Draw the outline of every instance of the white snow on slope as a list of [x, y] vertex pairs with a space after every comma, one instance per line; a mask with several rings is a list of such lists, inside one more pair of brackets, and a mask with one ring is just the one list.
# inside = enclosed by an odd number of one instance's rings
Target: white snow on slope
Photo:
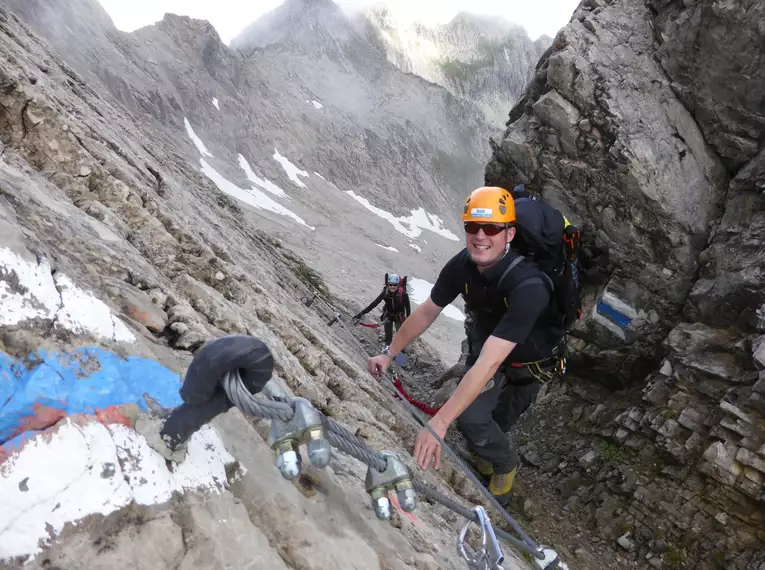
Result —
[[105, 425], [94, 421], [81, 426], [68, 419], [56, 428], [31, 440], [0, 467], [0, 560], [39, 553], [42, 549], [37, 542], [48, 543], [51, 538], [47, 529], [57, 536], [68, 521], [74, 523], [91, 514], [108, 515], [134, 502], [144, 505], [163, 503], [171, 499], [172, 491], [182, 492], [196, 489], [217, 490], [227, 481], [226, 466], [235, 460], [227, 451], [214, 428], [205, 425], [189, 439], [187, 458], [172, 473], [167, 469], [165, 460], [148, 446], [144, 438], [131, 429], [119, 424]]
[[[425, 280], [418, 278], [409, 278], [406, 283], [411, 286], [412, 290], [410, 296], [411, 300], [418, 305], [422, 304], [428, 298], [433, 287], [433, 284]], [[464, 314], [456, 307], [450, 304], [445, 307], [442, 312], [443, 315], [452, 319], [463, 322], [465, 318]]]
[[375, 243], [377, 246], [390, 251], [396, 252], [400, 251], [398, 249], [392, 246], [386, 246], [379, 244]]
[[203, 156], [211, 157], [212, 159], [213, 156], [207, 149], [204, 144], [195, 133], [192, 128], [188, 120], [184, 116], [184, 122], [187, 133], [198, 150]]
[[[314, 226], [309, 226], [303, 219], [271, 198], [263, 192], [253, 187], [247, 190], [241, 188], [231, 182], [213, 168], [204, 158], [200, 158], [201, 170], [221, 191], [257, 209], [267, 210], [285, 216], [310, 229], [315, 230]], [[239, 165], [245, 172], [249, 180], [259, 185], [272, 193], [286, 197], [286, 193], [274, 184], [267, 180], [261, 179], [256, 176], [243, 156], [239, 154]], [[188, 135], [192, 140], [199, 151], [203, 155], [211, 156], [185, 117], [184, 119]]]
[[246, 190], [239, 187], [228, 180], [209, 165], [204, 159], [200, 159], [200, 163], [202, 167], [202, 172], [215, 183], [221, 191], [258, 209], [262, 209], [283, 215], [315, 231], [315, 227], [308, 225], [303, 219], [293, 212], [275, 201], [263, 192], [253, 188]]
[[26, 260], [8, 248], [0, 248], [0, 325], [13, 325], [37, 318], [54, 320], [56, 328], [64, 328], [79, 334], [89, 334], [120, 342], [135, 342], [136, 338], [122, 321], [115, 316], [107, 305], [92, 294], [77, 287], [70, 278], [59, 272], [52, 276], [49, 262], [44, 259], [39, 263]]
[[220, 110], [219, 103], [218, 99], [214, 97], [212, 99], [212, 103], [216, 108], [216, 109]]
[[[320, 109], [323, 108], [323, 105], [319, 102], [315, 100], [311, 100], [310, 102], [316, 109]], [[308, 102], [310, 101], [305, 101]]]
[[273, 157], [276, 161], [280, 163], [282, 167], [285, 171], [289, 179], [297, 186], [305, 188], [305, 184], [298, 178], [298, 175], [305, 177], [309, 177], [308, 172], [300, 169], [292, 163], [285, 157], [279, 153], [276, 148]]
[[419, 253], [423, 252], [422, 251], [421, 247], [416, 244], [410, 243], [408, 245], [417, 252]]
[[256, 175], [243, 155], [238, 154], [239, 165], [244, 170], [246, 175], [249, 180], [263, 189], [276, 196], [291, 199], [279, 186], [269, 180], [264, 178], [262, 179]]
[[431, 231], [446, 238], [455, 241], [459, 241], [458, 237], [445, 227], [439, 217], [428, 213], [422, 208], [412, 211], [412, 214], [406, 217], [397, 217], [386, 211], [373, 205], [366, 199], [356, 194], [352, 191], [344, 191], [349, 195], [355, 199], [367, 209], [382, 218], [391, 223], [396, 230], [410, 238], [416, 238], [421, 234], [423, 229]]

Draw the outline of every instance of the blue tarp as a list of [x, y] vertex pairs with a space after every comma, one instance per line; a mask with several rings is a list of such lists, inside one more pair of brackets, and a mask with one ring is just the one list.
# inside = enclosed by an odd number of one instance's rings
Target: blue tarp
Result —
[[175, 407], [182, 403], [179, 392], [183, 377], [154, 361], [133, 356], [126, 358], [100, 348], [82, 347], [67, 352], [53, 353], [42, 351], [35, 352], [22, 362], [0, 351], [0, 445], [19, 434], [20, 427], [30, 418], [35, 416], [35, 408], [41, 405], [71, 414], [80, 413], [92, 414], [96, 411], [120, 404], [135, 403], [143, 410], [148, 409], [141, 395], [146, 392], [164, 407]]

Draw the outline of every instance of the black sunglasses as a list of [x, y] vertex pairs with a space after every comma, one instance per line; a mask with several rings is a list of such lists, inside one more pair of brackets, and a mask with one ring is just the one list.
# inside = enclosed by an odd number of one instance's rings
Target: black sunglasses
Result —
[[502, 231], [506, 229], [506, 225], [490, 224], [469, 221], [464, 223], [464, 228], [467, 234], [477, 234], [480, 229], [482, 229], [485, 235], [490, 237], [498, 234]]

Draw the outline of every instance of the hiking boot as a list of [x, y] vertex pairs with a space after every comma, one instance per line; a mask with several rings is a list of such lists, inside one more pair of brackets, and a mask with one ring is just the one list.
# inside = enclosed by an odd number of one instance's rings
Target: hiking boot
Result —
[[488, 461], [481, 457], [475, 452], [471, 452], [471, 457], [473, 466], [479, 474], [487, 480], [493, 475], [494, 471], [493, 465]]
[[508, 473], [493, 473], [489, 486], [489, 490], [493, 496], [497, 499], [500, 504], [505, 505], [509, 502], [512, 493], [512, 489], [517, 472], [517, 466]]

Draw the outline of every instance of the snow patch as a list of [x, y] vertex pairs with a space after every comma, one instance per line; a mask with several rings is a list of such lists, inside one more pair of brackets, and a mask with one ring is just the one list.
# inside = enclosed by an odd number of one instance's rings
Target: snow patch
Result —
[[257, 209], [267, 210], [285, 216], [310, 229], [315, 231], [315, 227], [310, 226], [300, 217], [290, 210], [275, 201], [263, 192], [254, 188], [247, 190], [240, 188], [228, 180], [209, 165], [204, 159], [200, 159], [201, 169], [204, 174], [211, 180], [212, 180], [221, 191]]
[[319, 173], [314, 171], [313, 174], [326, 181], [326, 179]]
[[250, 181], [272, 194], [281, 197], [288, 199], [292, 199], [279, 186], [267, 179], [258, 177], [252, 170], [246, 159], [240, 154], [238, 154], [238, 159], [240, 167], [243, 169], [249, 181]]
[[323, 105], [319, 102], [315, 100], [311, 100], [311, 101], [306, 100], [306, 103], [310, 103], [309, 102], [317, 109], [319, 109], [323, 108]]
[[309, 176], [308, 172], [305, 171], [298, 168], [285, 157], [280, 154], [276, 148], [273, 158], [280, 163], [290, 180], [298, 186], [305, 188], [306, 186], [298, 177], [298, 175], [305, 177]]
[[219, 103], [218, 99], [214, 97], [212, 99], [212, 103], [216, 108], [216, 109], [220, 110]]
[[43, 259], [38, 263], [26, 260], [7, 248], [0, 248], [0, 325], [12, 325], [36, 318], [53, 320], [56, 328], [65, 328], [77, 334], [89, 334], [120, 342], [135, 342], [136, 338], [122, 321], [114, 315], [106, 304], [92, 294], [78, 288], [70, 278], [60, 273], [51, 274], [51, 268], [47, 260]]
[[[430, 295], [430, 293], [433, 287], [433, 284], [425, 280], [418, 278], [409, 278], [406, 283], [411, 286], [411, 290], [410, 297], [413, 302], [419, 305], [425, 302]], [[452, 319], [463, 322], [465, 318], [464, 314], [456, 307], [450, 304], [443, 309], [442, 314]]]
[[441, 219], [437, 216], [428, 213], [423, 208], [419, 208], [406, 217], [397, 217], [390, 213], [373, 205], [365, 198], [356, 194], [352, 191], [344, 191], [349, 195], [355, 199], [366, 208], [392, 224], [395, 229], [409, 238], [416, 238], [421, 234], [423, 229], [426, 229], [453, 241], [459, 241], [458, 237], [445, 227]]
[[418, 253], [421, 253], [422, 251], [421, 247], [416, 244], [412, 243], [407, 244]]
[[187, 133], [198, 150], [203, 156], [207, 156], [212, 158], [213, 156], [207, 149], [204, 144], [201, 140], [195, 133], [189, 122], [185, 116], [184, 118], [184, 122]]
[[397, 248], [390, 246], [386, 246], [379, 244], [375, 243], [375, 245], [384, 249], [395, 252], [398, 252]]
[[220, 490], [226, 481], [226, 465], [236, 461], [226, 450], [216, 431], [207, 425], [192, 435], [188, 443], [187, 458], [170, 473], [164, 459], [148, 446], [144, 438], [131, 429], [119, 424], [105, 425], [94, 421], [81, 426], [67, 419], [55, 429], [30, 440], [20, 452], [13, 455], [0, 467], [0, 522], [0, 560], [38, 554], [49, 541], [61, 532], [67, 522], [74, 523], [91, 514], [108, 515], [134, 502], [144, 505], [158, 504], [170, 500], [172, 493], [196, 490]]
[[[200, 158], [201, 170], [221, 191], [257, 209], [267, 210], [285, 216], [310, 229], [315, 230], [314, 226], [309, 226], [303, 219], [268, 196], [263, 192], [253, 187], [248, 190], [243, 189], [228, 180], [214, 169], [204, 158]], [[239, 165], [245, 172], [249, 180], [276, 195], [287, 197], [286, 193], [274, 184], [267, 180], [258, 178], [252, 170], [244, 157], [240, 153], [239, 158]], [[188, 121], [184, 118], [188, 134], [201, 154], [212, 157], [205, 147], [203, 142], [196, 136]]]

